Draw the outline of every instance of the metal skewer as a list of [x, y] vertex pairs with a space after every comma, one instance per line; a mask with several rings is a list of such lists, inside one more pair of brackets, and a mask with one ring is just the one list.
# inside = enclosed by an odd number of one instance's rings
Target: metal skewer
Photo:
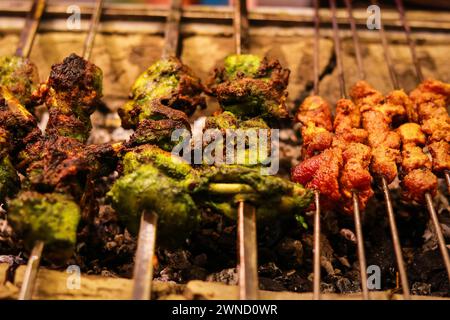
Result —
[[[32, 298], [32, 295], [35, 285], [42, 255], [43, 250], [45, 245], [43, 241], [36, 241], [26, 267], [25, 275], [19, 296], [19, 300], [28, 300]], [[98, 0], [96, 4], [96, 8], [92, 18], [89, 33], [86, 39], [83, 52], [83, 58], [88, 59], [92, 50], [98, 23], [100, 19], [103, 0]], [[18, 51], [29, 54], [33, 40], [29, 40], [24, 43], [28, 43], [23, 51], [18, 49]], [[39, 21], [36, 20], [37, 15], [33, 15], [33, 29], [37, 27]], [[43, 11], [45, 5], [45, 1], [37, 0], [39, 3], [38, 7]], [[35, 36], [30, 34], [30, 38]], [[42, 14], [42, 11], [39, 16], [39, 18]]]
[[158, 218], [157, 214], [153, 212], [149, 212], [144, 210], [144, 211], [141, 217], [140, 228], [137, 243], [137, 248], [134, 265], [133, 276], [133, 283], [132, 300], [151, 300], [151, 294], [153, 274], [153, 259], [155, 250], [157, 222]]
[[27, 264], [22, 284], [19, 295], [18, 300], [32, 300], [32, 295], [34, 290], [40, 263], [44, 246], [44, 241], [36, 241], [36, 242], [33, 248]]
[[85, 40], [82, 56], [85, 60], [89, 60], [91, 55], [95, 40], [95, 36], [96, 36], [101, 16], [102, 9], [103, 5], [103, 0], [97, 0], [91, 20], [88, 35]]
[[15, 54], [16, 56], [28, 58], [30, 54], [34, 41], [46, 4], [46, 0], [34, 0], [30, 11], [28, 15], [26, 20], [25, 25], [21, 34], [18, 46]]
[[[46, 5], [46, 0], [35, 0], [27, 17], [23, 31], [22, 31], [18, 46], [15, 54], [18, 56], [28, 58], [30, 54], [39, 25]], [[44, 245], [43, 241], [36, 241], [28, 261], [18, 299], [21, 300], [31, 300], [34, 289], [43, 249]]]
[[347, 9], [351, 28], [352, 36], [354, 44], [355, 51], [358, 68], [359, 75], [360, 79], [366, 79], [365, 69], [364, 69], [362, 57], [361, 50], [359, 43], [359, 39], [356, 26], [355, 20], [353, 15], [353, 11], [351, 1], [353, 0], [345, 0], [345, 2]]
[[[320, 223], [320, 218], [321, 214], [320, 209], [320, 194], [318, 190], [314, 191], [315, 209], [314, 218], [313, 241], [314, 241], [313, 248], [313, 300], [320, 300], [321, 288], [320, 289], [321, 277], [321, 266], [320, 230], [321, 230]], [[314, 49], [313, 59], [314, 65], [314, 80], [313, 95], [319, 95], [319, 61], [320, 39], [320, 28], [319, 5], [318, 0], [314, 0]]]
[[[383, 23], [382, 22], [380, 18], [380, 34], [383, 50], [384, 55], [386, 60], [391, 81], [394, 89], [397, 90], [400, 88], [399, 82], [397, 76], [390, 52], [388, 48], [388, 43]], [[374, 4], [378, 4], [376, 0], [372, 0], [373, 5]]]
[[[155, 254], [158, 216], [155, 212], [149, 212], [144, 210], [142, 214], [138, 238], [137, 249], [135, 257], [133, 276], [133, 283], [132, 300], [150, 300], [151, 296], [153, 275], [153, 258]], [[164, 45], [162, 57], [167, 58], [174, 56], [178, 56], [178, 52], [180, 32], [180, 27], [182, 4], [181, 0], [172, 0], [167, 18]]]
[[[381, 177], [381, 181], [389, 222], [393, 243], [395, 253], [403, 291], [403, 298], [409, 300], [410, 298], [410, 292], [406, 269], [402, 253], [402, 250], [396, 222], [388, 184], [385, 177]], [[362, 79], [366, 80], [366, 75], [362, 61], [360, 42], [358, 37], [354, 19], [352, 13], [352, 9], [351, 0], [345, 0], [349, 15], [351, 26], [352, 24], [352, 33], [358, 64], [358, 69]], [[384, 52], [391, 76], [394, 88], [397, 89], [398, 83], [395, 71], [392, 68], [393, 64], [388, 50], [386, 37], [382, 23], [381, 24], [380, 33], [382, 40]]]
[[[405, 33], [407, 40], [411, 53], [413, 64], [416, 71], [416, 75], [419, 82], [423, 82], [424, 78], [420, 62], [418, 58], [415, 43], [411, 36], [411, 30], [408, 22], [406, 18], [403, 4], [402, 0], [395, 0], [396, 4]], [[447, 171], [445, 171], [444, 174], [448, 190], [450, 194], [450, 173]]]
[[427, 207], [435, 229], [438, 238], [438, 242], [439, 246], [444, 262], [444, 263], [449, 281], [450, 281], [450, 257], [445, 243], [445, 239], [443, 235], [437, 214], [433, 205], [432, 196], [428, 193], [426, 193], [425, 196]]
[[172, 0], [169, 13], [167, 17], [166, 27], [165, 32], [165, 44], [163, 50], [163, 55], [162, 53], [163, 58], [167, 58], [173, 56], [179, 56], [179, 48], [180, 28], [182, 8], [182, 4], [181, 0]]
[[[427, 207], [429, 213], [433, 223], [437, 237], [438, 243], [443, 259], [447, 274], [450, 282], [450, 259], [448, 251], [443, 234], [441, 229], [436, 211], [433, 205], [432, 198], [431, 194], [427, 192], [425, 196]], [[402, 0], [396, 0], [396, 4], [400, 15], [401, 20], [407, 39], [411, 53], [414, 66], [415, 66], [417, 79], [419, 83], [423, 81], [424, 77], [422, 72], [420, 63], [417, 57], [416, 51], [415, 44], [411, 37], [411, 30], [407, 21], [405, 14]], [[445, 172], [445, 176], [448, 187], [450, 190], [450, 177], [448, 172]]]
[[320, 300], [321, 290], [320, 286], [321, 280], [321, 265], [320, 260], [321, 262], [320, 239], [320, 195], [318, 191], [315, 191], [314, 194], [315, 205], [314, 222], [314, 232], [313, 230], [314, 237], [313, 242], [314, 240], [313, 255], [313, 300]]
[[416, 71], [416, 75], [420, 83], [421, 82], [425, 79], [424, 78], [422, 71], [421, 66], [418, 59], [415, 45], [415, 41], [412, 39], [411, 34], [411, 30], [408, 22], [406, 18], [403, 4], [402, 0], [395, 0], [397, 8], [398, 9], [402, 25], [403, 25], [408, 44], [410, 48], [411, 53], [414, 66]]
[[[258, 299], [259, 282], [258, 279], [258, 269], [256, 223], [256, 212], [255, 208], [247, 203], [243, 199], [238, 204], [238, 236], [239, 262], [239, 296], [241, 300], [254, 300]], [[248, 53], [249, 49], [249, 23], [247, 13], [247, 0], [234, 0], [234, 14], [235, 44], [235, 50], [236, 54]]]
[[[357, 241], [358, 261], [359, 259], [362, 292], [364, 301], [369, 299], [369, 293], [367, 283], [367, 265], [366, 261], [361, 220], [358, 197], [357, 193], [353, 191], [352, 196], [353, 200], [354, 220]], [[338, 31], [338, 27], [336, 15], [336, 4], [335, 0], [330, 0], [330, 5], [332, 12], [333, 35], [334, 41], [336, 58], [338, 70], [339, 84], [341, 96], [343, 98], [347, 98], [343, 65], [341, 54], [341, 46]]]

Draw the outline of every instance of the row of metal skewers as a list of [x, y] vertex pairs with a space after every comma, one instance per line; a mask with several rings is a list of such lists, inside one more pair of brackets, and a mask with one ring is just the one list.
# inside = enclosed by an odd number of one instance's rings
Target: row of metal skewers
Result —
[[[242, 299], [256, 299], [258, 290], [255, 209], [243, 200], [238, 205], [239, 232], [238, 232], [240, 268], [240, 295]], [[151, 295], [153, 272], [153, 258], [155, 251], [158, 217], [157, 213], [144, 210], [141, 218], [135, 262], [132, 299], [149, 300]], [[166, 26], [165, 41], [163, 52], [163, 58], [178, 57], [179, 51], [179, 34], [181, 11], [181, 0], [172, 0]], [[23, 32], [17, 52], [18, 56], [28, 57], [31, 51], [33, 41], [46, 4], [46, 0], [35, 0], [26, 22], [26, 27]], [[41, 258], [44, 249], [45, 243], [39, 240], [35, 244], [29, 258], [23, 282], [19, 296], [19, 300], [31, 299], [36, 281]], [[248, 24], [245, 1], [235, 1], [236, 53], [240, 54], [248, 50], [248, 45], [240, 45], [246, 43]], [[101, 16], [103, 1], [98, 0], [95, 6], [90, 25], [83, 49], [83, 59], [89, 60], [94, 44], [95, 37]]]
[[[258, 299], [258, 275], [256, 229], [256, 215], [255, 208], [241, 199], [238, 206], [238, 216], [239, 275], [240, 299]], [[153, 259], [155, 247], [158, 218], [157, 212], [144, 211], [141, 218], [136, 255], [134, 273], [133, 299], [151, 299], [151, 284], [153, 276]], [[385, 177], [381, 177], [381, 183], [384, 195], [402, 287], [405, 299], [410, 298], [409, 286], [398, 233], [387, 181]], [[173, 0], [167, 20], [163, 58], [179, 56], [179, 34], [181, 11], [181, 0]], [[240, 55], [248, 52], [249, 44], [249, 26], [246, 1], [242, 0], [234, 0], [234, 19], [236, 54]], [[367, 283], [366, 263], [363, 240], [360, 206], [357, 192], [352, 192], [352, 206], [356, 233], [361, 276], [361, 283], [364, 300], [369, 298]], [[17, 55], [28, 56], [45, 6], [45, 0], [36, 0], [30, 15], [27, 19], [27, 26], [22, 35]], [[38, 241], [31, 253], [19, 299], [31, 299], [34, 286], [44, 245], [43, 241]], [[320, 299], [320, 195], [316, 190], [315, 197], [314, 238], [314, 299]], [[336, 6], [334, 0], [329, 0], [333, 15], [333, 26], [336, 57], [342, 98], [347, 98], [341, 54], [341, 48], [336, 17]], [[103, 1], [99, 0], [96, 4], [89, 30], [83, 49], [83, 58], [89, 60], [94, 43], [95, 36], [101, 15]], [[444, 261], [450, 280], [450, 261], [431, 196], [427, 193], [426, 197], [427, 207], [435, 227]], [[317, 1], [315, 1], [315, 34], [314, 57], [314, 94], [318, 96], [319, 90], [319, 18]], [[354, 20], [352, 16], [351, 1], [346, 0], [361, 80], [365, 79], [360, 47]], [[397, 2], [410, 46], [419, 81], [423, 80], [415, 49], [400, 0]], [[395, 71], [390, 58], [385, 34], [382, 27], [380, 34], [393, 82], [394, 89], [398, 89], [398, 82], [395, 78]], [[446, 172], [447, 184], [450, 181]]]
[[[32, 6], [26, 21], [25, 27], [22, 32], [16, 55], [20, 57], [29, 57], [37, 30], [46, 6], [46, 0], [35, 0]], [[35, 244], [29, 258], [25, 272], [22, 286], [20, 290], [18, 300], [30, 300], [32, 297], [44, 248], [45, 244], [44, 241], [38, 240]], [[94, 9], [90, 23], [89, 30], [84, 43], [82, 53], [83, 59], [88, 60], [90, 59], [95, 40], [103, 6], [103, 0], [97, 0]]]
[[[387, 180], [385, 176], [379, 176], [384, 197], [398, 269], [404, 299], [411, 299], [409, 284], [398, 231], [396, 224], [394, 211]], [[361, 216], [358, 204], [358, 195], [353, 192], [354, 206], [354, 225], [356, 230], [358, 257], [360, 266], [361, 286], [364, 299], [370, 299], [367, 283], [367, 266], [364, 248], [364, 243], [362, 231]], [[320, 194], [316, 190], [315, 195], [314, 236], [314, 293], [314, 299], [320, 299]], [[425, 195], [426, 205], [436, 233], [445, 268], [450, 282], [450, 260], [445, 241], [433, 203], [432, 195], [428, 191]], [[330, 0], [330, 6], [332, 13], [332, 18], [335, 52], [337, 63], [340, 89], [342, 98], [346, 99], [347, 97], [341, 53], [341, 48], [336, 15], [336, 5], [335, 0]], [[360, 44], [355, 21], [353, 17], [351, 0], [345, 1], [348, 12], [358, 69], [361, 80], [366, 79]], [[417, 75], [418, 83], [421, 83], [424, 79], [417, 56], [414, 43], [410, 34], [410, 29], [405, 16], [402, 0], [396, 0], [397, 5], [410, 49]], [[318, 96], [319, 72], [318, 62], [319, 44], [319, 24], [318, 1], [315, 1], [315, 33], [314, 56], [314, 87], [313, 94]], [[388, 42], [382, 23], [379, 30], [384, 53], [394, 90], [400, 89], [388, 46]], [[450, 188], [448, 171], [444, 172], [447, 184]]]

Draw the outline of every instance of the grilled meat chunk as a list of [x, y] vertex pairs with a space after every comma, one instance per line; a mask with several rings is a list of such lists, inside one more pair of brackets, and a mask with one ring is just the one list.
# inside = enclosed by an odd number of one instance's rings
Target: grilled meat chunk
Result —
[[8, 219], [15, 231], [22, 236], [28, 249], [31, 250], [36, 240], [40, 240], [45, 242], [45, 252], [46, 258], [53, 262], [63, 262], [71, 256], [76, 243], [77, 229], [80, 218], [80, 210], [78, 205], [72, 200], [70, 196], [58, 193], [52, 193], [42, 194], [30, 191], [22, 191], [16, 198], [9, 203]]
[[145, 145], [129, 150], [124, 154], [122, 167], [123, 175], [115, 182], [108, 194], [112, 201], [113, 206], [119, 214], [119, 218], [132, 234], [138, 234], [140, 217], [143, 210], [155, 211], [159, 215], [158, 228], [158, 239], [162, 241], [162, 245], [173, 246], [178, 245], [184, 241], [189, 233], [196, 228], [200, 219], [200, 212], [189, 193], [200, 183], [200, 178], [190, 166], [169, 153], [162, 150], [155, 146]]
[[433, 171], [437, 174], [443, 174], [446, 170], [450, 170], [450, 144], [445, 141], [437, 141], [439, 142], [434, 142], [428, 145], [428, 148], [432, 156], [433, 160], [432, 159]]
[[290, 71], [283, 68], [277, 60], [273, 59], [263, 58], [253, 55], [230, 55], [224, 60], [224, 65], [214, 70], [214, 73], [208, 84], [212, 94], [218, 99], [220, 105], [224, 111], [230, 111], [238, 117], [246, 119], [260, 116], [267, 119], [276, 119], [288, 117], [285, 101], [286, 101], [287, 93], [286, 89]]
[[46, 135], [56, 135], [74, 138], [83, 143], [86, 142], [92, 127], [90, 120], [90, 116], [99, 104], [102, 96], [102, 70], [95, 65], [74, 54], [65, 58], [62, 63], [53, 65], [50, 75], [46, 83], [42, 85], [35, 94], [35, 99], [45, 102], [50, 115], [46, 130]]
[[32, 98], [32, 93], [37, 88], [39, 81], [39, 77], [37, 68], [29, 59], [16, 56], [4, 56], [0, 58], [0, 86], [3, 86], [11, 92], [12, 96], [16, 98], [19, 102], [21, 104], [30, 110], [34, 105]]
[[[238, 200], [243, 200], [255, 206], [256, 210], [256, 214], [259, 221], [269, 222], [298, 214], [308, 207], [312, 200], [312, 192], [301, 185], [276, 176], [266, 175], [261, 175], [259, 168], [237, 165], [223, 165], [215, 167], [204, 167], [201, 172], [201, 176], [207, 178], [206, 184], [196, 190], [197, 197], [201, 198], [201, 202], [206, 201], [205, 205], [233, 219], [236, 219], [237, 206]], [[218, 183], [231, 184], [246, 184], [251, 188], [252, 192], [233, 195], [223, 193], [222, 190], [218, 190], [216, 185], [213, 189], [210, 185]]]
[[450, 102], [450, 84], [434, 80], [425, 80], [414, 90], [409, 94], [414, 103], [418, 114], [418, 119], [421, 124], [421, 129], [427, 136], [427, 141], [428, 147], [433, 157], [433, 172], [439, 175], [443, 174], [449, 167], [450, 122], [447, 107]]
[[331, 110], [329, 105], [324, 99], [319, 96], [311, 96], [306, 98], [300, 106], [298, 111], [295, 116], [295, 120], [305, 125], [312, 123], [316, 126], [324, 129], [328, 131], [332, 131], [333, 127], [332, 125]]
[[319, 191], [321, 204], [322, 207], [327, 210], [331, 210], [336, 208], [341, 200], [341, 195], [339, 183], [339, 176], [343, 166], [342, 151], [338, 148], [325, 149], [321, 154], [308, 158], [293, 168], [291, 172], [291, 180], [295, 182], [300, 183], [311, 189]]
[[20, 181], [16, 171], [12, 164], [11, 159], [9, 153], [11, 148], [10, 143], [9, 132], [0, 127], [0, 205], [2, 205], [7, 197], [14, 195], [18, 190], [20, 186]]
[[[194, 75], [192, 70], [175, 57], [159, 60], [152, 65], [143, 73], [138, 78], [135, 82], [131, 90], [130, 100], [118, 111], [122, 121], [122, 126], [127, 129], [136, 129], [140, 120], [149, 119], [155, 120], [159, 117], [163, 116], [165, 118], [172, 119], [172, 115], [178, 119], [181, 112], [188, 115], [192, 115], [198, 107], [202, 108], [206, 108], [205, 98], [201, 95], [204, 89], [199, 78]], [[177, 113], [171, 112], [173, 109], [181, 111]]]
[[371, 148], [362, 143], [367, 141], [368, 134], [366, 130], [360, 128], [361, 124], [361, 113], [358, 107], [351, 101], [347, 99], [340, 99], [337, 103], [334, 124], [336, 136], [333, 142], [333, 146], [338, 147], [342, 150], [343, 162], [344, 163], [340, 178], [340, 182], [342, 198], [342, 208], [344, 212], [349, 214], [353, 212], [352, 192], [357, 192], [361, 210], [364, 210], [368, 200], [372, 197], [373, 193], [371, 186], [372, 178], [369, 171], [369, 167], [371, 160]]
[[[358, 143], [350, 143], [347, 148], [343, 152], [343, 160], [344, 166], [340, 176], [341, 192], [344, 198], [344, 212], [352, 214], [353, 212], [352, 192], [356, 192], [360, 203], [360, 207], [363, 211], [366, 206], [367, 202], [373, 194], [373, 191], [371, 187], [372, 179], [368, 169], [371, 159], [371, 150], [368, 146]], [[359, 197], [360, 194], [365, 196], [363, 197]]]
[[388, 184], [392, 182], [398, 174], [397, 165], [401, 161], [400, 152], [400, 138], [399, 134], [391, 129], [392, 122], [402, 120], [405, 116], [412, 104], [407, 95], [401, 90], [396, 90], [392, 92], [384, 99], [382, 94], [373, 88], [365, 81], [360, 81], [351, 89], [351, 95], [360, 110], [362, 114], [362, 123], [363, 127], [368, 133], [368, 143], [372, 148], [372, 158], [370, 167], [373, 174], [377, 177], [384, 177]]
[[437, 190], [437, 177], [429, 170], [425, 168], [420, 169], [415, 169], [411, 171], [403, 178], [402, 183], [402, 187], [403, 189], [402, 194], [404, 199], [408, 201], [414, 201], [422, 204], [425, 200], [425, 195], [427, 192], [434, 196]]
[[301, 133], [303, 141], [302, 158], [308, 158], [330, 147], [333, 141], [332, 126], [332, 121], [330, 107], [327, 102], [318, 96], [310, 96], [303, 101], [295, 117], [295, 121], [302, 123]]
[[403, 198], [408, 201], [415, 201], [423, 204], [425, 198], [424, 198], [426, 191], [433, 195], [437, 192], [437, 178], [431, 171], [432, 164], [427, 155], [423, 152], [422, 147], [425, 143], [425, 136], [421, 130], [419, 125], [415, 123], [406, 123], [397, 128], [402, 141], [402, 175], [403, 175], [401, 184], [403, 189], [402, 194]]
[[10, 150], [9, 150], [14, 160], [16, 156], [25, 146], [34, 142], [42, 136], [41, 132], [37, 125], [37, 122], [35, 118], [12, 94], [6, 87], [0, 87], [0, 128], [3, 128], [8, 134]]

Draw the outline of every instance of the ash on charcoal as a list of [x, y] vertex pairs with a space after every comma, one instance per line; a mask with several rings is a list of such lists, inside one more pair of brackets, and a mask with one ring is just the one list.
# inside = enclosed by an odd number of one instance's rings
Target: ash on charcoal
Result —
[[291, 238], [283, 238], [277, 246], [278, 255], [281, 262], [284, 265], [288, 268], [297, 268], [301, 266], [303, 262], [303, 246], [300, 240], [296, 240]]
[[426, 296], [431, 294], [431, 284], [420, 282], [415, 282], [411, 287], [411, 293], [415, 295], [424, 295]]
[[207, 281], [221, 282], [230, 285], [237, 285], [238, 283], [238, 275], [236, 269], [237, 268], [228, 268], [230, 269], [225, 269], [217, 273], [212, 274], [207, 277]]

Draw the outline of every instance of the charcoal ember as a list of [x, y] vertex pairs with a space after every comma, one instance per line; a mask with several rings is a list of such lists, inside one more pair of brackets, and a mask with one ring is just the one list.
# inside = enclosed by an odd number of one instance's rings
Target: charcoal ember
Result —
[[200, 267], [204, 267], [207, 263], [208, 259], [207, 255], [204, 253], [198, 255], [193, 258], [193, 264]]
[[311, 292], [312, 290], [312, 283], [308, 278], [308, 274], [306, 273], [302, 273], [297, 272], [293, 273], [287, 273], [280, 277], [276, 278], [277, 281], [283, 284], [285, 288], [289, 291], [298, 292]]
[[[322, 279], [322, 281], [330, 285], [329, 290], [338, 293], [354, 293], [360, 291], [360, 286], [359, 273], [356, 269], [356, 263], [355, 266], [349, 271], [343, 274], [340, 269], [336, 269], [334, 274], [329, 275], [325, 275]], [[330, 288], [333, 287], [333, 289]]]
[[238, 276], [236, 268], [230, 268], [222, 270], [220, 272], [214, 273], [209, 275], [206, 280], [209, 281], [215, 282], [219, 282], [230, 285], [237, 285], [238, 283]]
[[25, 260], [22, 257], [14, 255], [0, 255], [0, 264], [5, 263], [9, 265], [9, 267], [7, 271], [5, 281], [9, 281], [13, 283], [14, 281], [14, 275], [17, 268], [21, 265], [22, 265], [26, 264]]
[[163, 282], [165, 282], [184, 283], [184, 278], [179, 270], [174, 270], [173, 268], [169, 267], [165, 267], [159, 272], [157, 277], [155, 277], [155, 280]]
[[280, 261], [282, 265], [288, 268], [298, 268], [302, 265], [303, 261], [303, 256], [304, 252], [302, 243], [301, 241], [286, 237], [286, 238], [282, 239], [277, 246], [277, 251]]
[[360, 282], [356, 280], [353, 281], [348, 278], [340, 276], [334, 276], [331, 281], [333, 281], [338, 293], [352, 293], [359, 292], [360, 290]]
[[265, 277], [259, 277], [259, 288], [260, 290], [275, 291], [286, 291], [286, 288], [279, 282], [273, 279]]
[[408, 274], [410, 281], [426, 283], [431, 285], [431, 294], [433, 295], [450, 297], [450, 288], [446, 272], [439, 249], [434, 250], [416, 253], [413, 260], [408, 267]]
[[424, 295], [426, 296], [431, 294], [431, 284], [420, 282], [415, 282], [411, 287], [411, 293], [415, 295]]
[[190, 268], [192, 264], [190, 260], [191, 258], [191, 254], [188, 250], [178, 250], [173, 251], [165, 250], [164, 249], [163, 256], [163, 260], [168, 267], [178, 270], [182, 270]]
[[206, 269], [195, 265], [192, 265], [191, 267], [185, 270], [185, 277], [186, 281], [193, 280], [202, 280], [202, 281], [206, 280], [208, 273]]
[[191, 236], [188, 248], [193, 255], [205, 255], [207, 265], [206, 266], [209, 270], [214, 271], [234, 265], [236, 265], [236, 226], [219, 214], [214, 213], [208, 210], [203, 210], [200, 230]]
[[335, 286], [329, 283], [323, 282], [321, 282], [320, 287], [320, 289], [323, 295], [324, 294], [335, 293], [336, 291], [336, 290]]
[[259, 276], [261, 277], [274, 278], [282, 275], [282, 272], [275, 263], [271, 262], [264, 264], [259, 266], [258, 271]]

